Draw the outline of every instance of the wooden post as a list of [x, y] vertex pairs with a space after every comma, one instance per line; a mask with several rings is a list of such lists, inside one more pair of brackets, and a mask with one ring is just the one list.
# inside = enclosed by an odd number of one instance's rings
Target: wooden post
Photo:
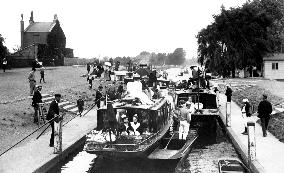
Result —
[[62, 118], [59, 117], [60, 121], [57, 123], [58, 122], [54, 121], [54, 154], [60, 154], [62, 151]]
[[247, 123], [248, 133], [248, 161], [250, 168], [252, 163], [256, 158], [256, 147], [255, 130], [255, 123], [250, 121], [250, 122]]
[[43, 109], [44, 103], [39, 103], [39, 109], [40, 117], [43, 121], [43, 123], [45, 123], [45, 119], [46, 120], [44, 116]]
[[226, 102], [226, 126], [229, 127], [231, 126], [231, 102]]

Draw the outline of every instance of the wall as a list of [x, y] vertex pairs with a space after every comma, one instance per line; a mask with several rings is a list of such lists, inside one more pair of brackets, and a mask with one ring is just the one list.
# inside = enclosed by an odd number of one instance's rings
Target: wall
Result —
[[[47, 40], [46, 42], [47, 38], [48, 32], [40, 32], [36, 33], [30, 32], [25, 32], [24, 35], [23, 48], [24, 48], [31, 45], [35, 43], [43, 44], [47, 44]], [[35, 38], [34, 35], [38, 35], [38, 39]]]
[[[264, 61], [264, 78], [271, 79], [284, 79], [284, 61], [268, 61]], [[272, 70], [272, 63], [276, 63], [275, 62], [277, 63], [278, 62], [278, 70]]]

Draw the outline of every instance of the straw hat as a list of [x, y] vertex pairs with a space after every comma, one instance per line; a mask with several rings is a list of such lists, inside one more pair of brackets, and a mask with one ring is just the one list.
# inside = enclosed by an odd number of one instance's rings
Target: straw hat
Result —
[[250, 101], [246, 98], [242, 100], [243, 103], [248, 102]]

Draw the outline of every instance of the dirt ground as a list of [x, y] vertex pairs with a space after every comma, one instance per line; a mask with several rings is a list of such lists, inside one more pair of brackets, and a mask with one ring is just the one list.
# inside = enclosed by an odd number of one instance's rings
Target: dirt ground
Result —
[[[31, 100], [29, 97], [29, 84], [27, 78], [31, 68], [22, 68], [18, 69], [7, 70], [7, 73], [0, 72], [0, 144], [0, 153], [1, 153], [39, 127], [33, 123], [33, 117], [34, 111], [31, 105]], [[86, 67], [79, 67], [66, 66], [62, 67], [47, 67], [45, 74], [46, 83], [39, 83], [40, 76], [39, 71], [36, 71], [36, 78], [37, 84], [43, 85], [42, 92], [48, 94], [52, 91], [55, 93], [61, 93], [62, 98], [75, 103], [79, 95], [83, 95], [87, 101], [85, 104], [86, 109], [92, 105], [95, 98], [95, 93], [100, 81], [94, 81], [92, 90], [88, 89], [88, 84], [86, 78], [80, 76], [86, 74]], [[40, 130], [32, 136], [28, 138], [22, 143], [20, 145], [36, 137], [42, 130]], [[68, 114], [64, 118], [66, 122], [75, 115]]]

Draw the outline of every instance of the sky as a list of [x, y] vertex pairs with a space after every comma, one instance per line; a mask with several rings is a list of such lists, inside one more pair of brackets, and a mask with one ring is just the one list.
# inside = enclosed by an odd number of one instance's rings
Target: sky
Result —
[[0, 19], [0, 33], [5, 39], [5, 44], [11, 52], [18, 46], [20, 46], [20, 27], [21, 13], [24, 17], [25, 29], [28, 25], [29, 19], [32, 10], [35, 22], [52, 22], [56, 13], [66, 37], [66, 47], [74, 49], [74, 56], [82, 58], [107, 57], [128, 56], [136, 56], [143, 51], [159, 53], [171, 53], [177, 48], [183, 48], [186, 52], [186, 58], [197, 57], [197, 41], [196, 36], [200, 30], [213, 22], [212, 15], [220, 13], [220, 8], [222, 4], [227, 8], [240, 6], [247, 1], [245, 0], [145, 0], [44, 0], [10, 0], [1, 2]]

